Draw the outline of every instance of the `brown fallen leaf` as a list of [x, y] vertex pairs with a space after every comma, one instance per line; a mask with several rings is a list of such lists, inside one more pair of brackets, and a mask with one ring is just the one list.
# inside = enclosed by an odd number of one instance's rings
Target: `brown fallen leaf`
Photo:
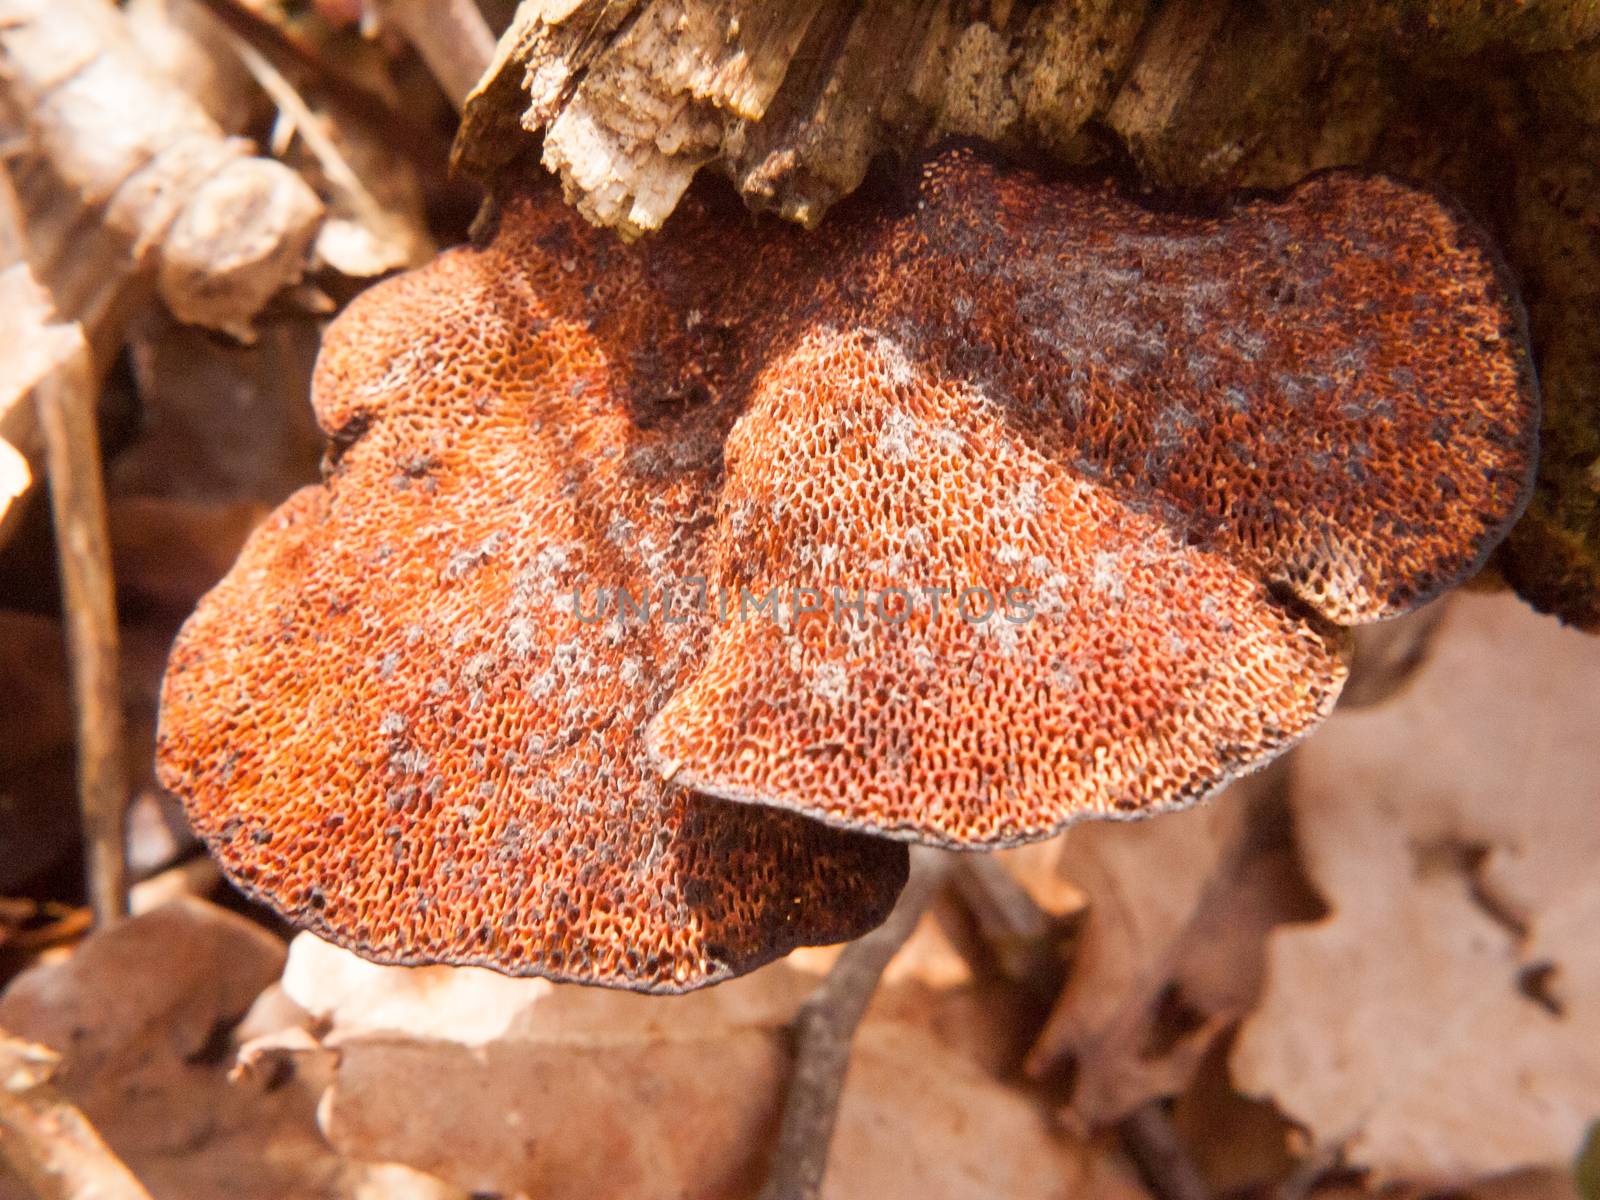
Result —
[[1248, 1010], [1258, 992], [1265, 935], [1278, 921], [1309, 916], [1304, 888], [1275, 819], [1281, 771], [1271, 768], [1236, 784], [1213, 803], [1151, 821], [1078, 826], [1062, 840], [1057, 870], [1087, 893], [1088, 906], [1075, 959], [1051, 1018], [1029, 1056], [1028, 1069], [1036, 1078], [1071, 1069], [1071, 1115], [1093, 1129], [1113, 1124], [1149, 1100], [1174, 1095], [1185, 1087], [1214, 1039]]
[[297, 488], [315, 479], [324, 441], [306, 399], [320, 338], [318, 322], [299, 313], [259, 321], [255, 343], [245, 346], [152, 313], [133, 329], [129, 357], [140, 405], [139, 436], [108, 463], [108, 488], [112, 498], [161, 497], [218, 503], [250, 500], [275, 505]]
[[1290, 1178], [1316, 1170], [1315, 1164], [1303, 1164], [1293, 1156], [1301, 1141], [1294, 1126], [1270, 1104], [1244, 1097], [1234, 1089], [1227, 1069], [1231, 1038], [1222, 1037], [1210, 1047], [1185, 1091], [1175, 1099], [1171, 1113], [1174, 1130], [1212, 1195], [1267, 1194], [1265, 1189], [1276, 1188], [1285, 1199], [1294, 1193]]
[[1596, 1200], [1600, 1195], [1600, 1117], [1591, 1125], [1584, 1143], [1573, 1165], [1572, 1180], [1582, 1200]]
[[227, 25], [200, 0], [129, 0], [122, 6], [130, 36], [148, 63], [174, 84], [187, 93], [226, 134], [242, 134], [268, 114], [267, 101], [231, 50]]
[[283, 944], [256, 924], [196, 899], [175, 901], [89, 937], [70, 957], [37, 966], [17, 977], [0, 997], [0, 1025], [61, 1055], [52, 1082], [79, 1109], [157, 1200], [274, 1200], [286, 1196], [313, 1198], [342, 1195], [347, 1183], [342, 1164], [322, 1145], [313, 1116], [316, 1093], [294, 1077], [237, 1087], [227, 1081], [232, 1029], [283, 966]]
[[10, 1037], [0, 1030], [0, 1168], [9, 1167], [26, 1181], [39, 1200], [150, 1200], [149, 1195], [110, 1151], [81, 1113], [52, 1086], [51, 1079], [58, 1057], [47, 1048]]
[[1350, 674], [1337, 702], [1342, 709], [1363, 708], [1383, 702], [1401, 690], [1426, 660], [1433, 637], [1456, 594], [1449, 593], [1415, 611], [1394, 619], [1360, 627], [1353, 631], [1353, 658]]
[[185, 613], [226, 572], [251, 531], [271, 511], [268, 506], [249, 500], [213, 503], [158, 496], [132, 496], [112, 499], [107, 517], [119, 597], [131, 607]]
[[[70, 702], [64, 632], [58, 619], [0, 608], [0, 679], [5, 681], [8, 703], [0, 704], [0, 893], [24, 890], [69, 853], [81, 833], [81, 819], [73, 783], [73, 714]], [[129, 817], [128, 866], [135, 879], [168, 864], [193, 843], [175, 799], [157, 789], [153, 776], [156, 694], [176, 621], [124, 625], [120, 631], [120, 676], [125, 757], [136, 796]]]
[[[320, 1043], [339, 1055], [334, 1084], [321, 1110], [329, 1141], [350, 1158], [401, 1162], [470, 1191], [523, 1192], [543, 1200], [670, 1197], [725, 1198], [753, 1196], [762, 1179], [789, 1067], [784, 1027], [816, 978], [783, 962], [715, 988], [679, 997], [648, 997], [504, 977], [474, 968], [376, 966], [304, 935], [294, 942], [285, 989], [325, 1030]], [[859, 1035], [823, 1195], [833, 1199], [1082, 1197], [1089, 1200], [1135, 1200], [1143, 1194], [1118, 1165], [1087, 1144], [1052, 1130], [1046, 1111], [1026, 1093], [1003, 1084], [919, 1025], [872, 1015]], [[279, 1037], [288, 1053], [305, 1050]]]
[[[1476, 1181], [1444, 1193], [1453, 1200], [1587, 1200], [1575, 1186], [1571, 1171], [1543, 1169], [1520, 1171]], [[1352, 1178], [1348, 1171], [1308, 1193], [1308, 1200], [1437, 1200], [1442, 1194], [1436, 1189], [1414, 1182], [1395, 1180], [1380, 1183], [1369, 1178]]]
[[[131, 35], [121, 10], [96, 0], [7, 0], [0, 25], [0, 57], [5, 99], [23, 118], [25, 157], [46, 161], [59, 180], [58, 208], [94, 212], [94, 225], [114, 233], [121, 253], [107, 254], [105, 241], [96, 237], [94, 260], [107, 283], [129, 284], [148, 273], [168, 309], [181, 320], [251, 338], [251, 321], [282, 288], [300, 279], [307, 250], [324, 214], [310, 187], [283, 163], [251, 155], [248, 143], [226, 137], [197, 102], [161, 74]], [[39, 271], [64, 313], [97, 327], [99, 320], [48, 267]]]
[[232, 43], [242, 62], [278, 108], [280, 131], [294, 131], [294, 143], [285, 138], [278, 149], [303, 176], [313, 181], [328, 203], [328, 214], [314, 244], [315, 258], [322, 264], [353, 277], [370, 277], [426, 261], [436, 251], [426, 228], [421, 185], [413, 167], [385, 133], [357, 120], [341, 120], [338, 108], [320, 105], [314, 94], [307, 95], [265, 55], [241, 38]]
[[1279, 929], [1271, 939], [1266, 994], [1235, 1045], [1231, 1068], [1242, 1090], [1272, 1099], [1325, 1146], [1343, 1145], [1347, 1159], [1384, 1177], [1449, 1183], [1497, 1172], [1569, 1164], [1600, 1105], [1600, 739], [1596, 734], [1595, 696], [1600, 693], [1600, 643], [1534, 614], [1510, 596], [1458, 596], [1434, 641], [1431, 659], [1406, 691], [1387, 707], [1338, 715], [1295, 759], [1292, 801], [1308, 876], [1333, 910], [1321, 922]]

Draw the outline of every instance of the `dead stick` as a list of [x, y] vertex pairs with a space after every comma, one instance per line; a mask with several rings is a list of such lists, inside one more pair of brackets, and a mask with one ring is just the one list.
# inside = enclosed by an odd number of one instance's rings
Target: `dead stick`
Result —
[[77, 724], [78, 789], [87, 848], [89, 901], [97, 923], [102, 927], [126, 915], [128, 905], [124, 845], [127, 784], [123, 760], [122, 712], [118, 676], [118, 644], [110, 552], [95, 413], [93, 376], [86, 349], [82, 347], [35, 387], [34, 396], [46, 454]]
[[1280, 1183], [1269, 1192], [1271, 1200], [1305, 1200], [1314, 1191], [1325, 1176], [1340, 1169], [1343, 1163], [1344, 1149], [1342, 1144], [1315, 1148], [1296, 1165]]
[[495, 50], [495, 39], [474, 0], [380, 0], [378, 11], [397, 28], [418, 53], [455, 108], [459, 111], [489, 65]]
[[1161, 1200], [1209, 1200], [1209, 1190], [1199, 1170], [1177, 1133], [1161, 1101], [1151, 1100], [1124, 1119], [1120, 1128], [1123, 1141], [1155, 1195]]
[[913, 848], [910, 875], [897, 904], [884, 924], [846, 947], [818, 989], [806, 1001], [795, 1020], [795, 1064], [769, 1174], [759, 1200], [812, 1200], [819, 1195], [855, 1033], [888, 963], [913, 932], [921, 916], [944, 881], [952, 863], [947, 853], [920, 848]]
[[343, 154], [334, 138], [325, 131], [322, 123], [291, 82], [267, 57], [244, 39], [231, 34], [233, 51], [258, 85], [290, 121], [332, 186], [344, 194], [358, 218], [369, 227], [381, 228], [385, 220], [383, 206], [368, 190]]
[[0, 1033], [0, 1164], [6, 1164], [42, 1200], [80, 1200], [86, 1196], [102, 1200], [150, 1200], [149, 1194], [103, 1141], [85, 1116], [49, 1082], [58, 1058], [48, 1049]]
[[250, 6], [249, 0], [199, 0], [200, 4], [232, 33], [263, 50], [281, 70], [293, 70], [316, 79], [324, 90], [354, 116], [378, 128], [393, 131], [402, 148], [415, 152], [423, 133], [396, 104], [347, 67], [339, 55], [326, 55], [290, 36], [274, 22]]
[[1058, 991], [1062, 958], [1057, 949], [1061, 925], [1045, 911], [999, 861], [987, 854], [961, 855], [953, 869], [951, 883], [971, 914], [978, 933], [1003, 977], [1012, 982], [1053, 984]]

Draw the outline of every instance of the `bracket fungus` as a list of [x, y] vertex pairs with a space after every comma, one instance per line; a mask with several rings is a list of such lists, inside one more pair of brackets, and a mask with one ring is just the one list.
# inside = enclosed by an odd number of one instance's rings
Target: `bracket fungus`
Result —
[[905, 841], [979, 849], [1046, 837], [1080, 816], [1135, 816], [1189, 804], [1281, 751], [1328, 714], [1344, 677], [1345, 626], [1407, 612], [1477, 568], [1524, 504], [1535, 456], [1536, 394], [1514, 300], [1481, 236], [1438, 198], [1385, 179], [1333, 173], [1207, 214], [1142, 208], [1112, 186], [1047, 179], [958, 148], [927, 160], [912, 196], [847, 203], [815, 234], [754, 221], [712, 196], [692, 194], [660, 238], [629, 246], [587, 226], [548, 185], [503, 198], [492, 239], [369, 290], [329, 330], [315, 380], [314, 407], [332, 442], [325, 483], [299, 493], [265, 524], [181, 633], [164, 683], [160, 770], [235, 881], [300, 923], [379, 960], [455, 962], [645, 990], [686, 990], [748, 969], [797, 944], [853, 937], [884, 917], [905, 877]]

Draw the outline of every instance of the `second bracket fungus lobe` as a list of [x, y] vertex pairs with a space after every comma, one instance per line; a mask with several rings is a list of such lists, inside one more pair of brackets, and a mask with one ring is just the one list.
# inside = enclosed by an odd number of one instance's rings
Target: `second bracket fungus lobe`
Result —
[[1480, 237], [1438, 199], [1387, 180], [1334, 174], [1206, 216], [1148, 210], [1108, 186], [1070, 186], [952, 151], [925, 165], [914, 201], [893, 209], [856, 201], [810, 235], [691, 197], [660, 238], [627, 247], [588, 227], [547, 187], [505, 199], [493, 239], [366, 292], [328, 331], [313, 399], [336, 449], [326, 483], [295, 496], [260, 532], [180, 635], [165, 685], [161, 769], [232, 876], [300, 922], [376, 958], [459, 962], [649, 990], [682, 990], [746, 970], [797, 944], [851, 937], [883, 918], [905, 874], [903, 840], [981, 848], [1044, 838], [1078, 817], [1132, 815], [1187, 805], [1288, 746], [1328, 713], [1345, 675], [1343, 626], [1405, 612], [1477, 568], [1524, 503], [1534, 456], [1536, 397], [1514, 305]]

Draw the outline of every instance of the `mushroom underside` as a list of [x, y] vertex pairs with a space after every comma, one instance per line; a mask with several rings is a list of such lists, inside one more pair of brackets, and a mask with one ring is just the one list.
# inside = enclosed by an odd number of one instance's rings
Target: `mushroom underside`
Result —
[[299, 923], [384, 962], [445, 961], [651, 991], [685, 991], [750, 969], [798, 945], [850, 939], [884, 919], [906, 875], [905, 840], [974, 849], [1044, 838], [1079, 817], [1139, 815], [1189, 804], [1284, 749], [1327, 715], [1344, 677], [1345, 626], [1408, 611], [1477, 568], [1526, 499], [1538, 409], [1513, 301], [1478, 235], [1435, 198], [1384, 180], [1335, 174], [1210, 215], [1147, 211], [1107, 187], [1049, 181], [953, 151], [924, 166], [917, 202], [898, 209], [850, 204], [816, 235], [736, 220], [706, 196], [686, 201], [662, 238], [624, 247], [582, 224], [549, 188], [505, 198], [494, 239], [369, 290], [328, 330], [313, 401], [335, 448], [327, 478], [274, 513], [179, 635], [163, 690], [160, 771], [234, 880]]

